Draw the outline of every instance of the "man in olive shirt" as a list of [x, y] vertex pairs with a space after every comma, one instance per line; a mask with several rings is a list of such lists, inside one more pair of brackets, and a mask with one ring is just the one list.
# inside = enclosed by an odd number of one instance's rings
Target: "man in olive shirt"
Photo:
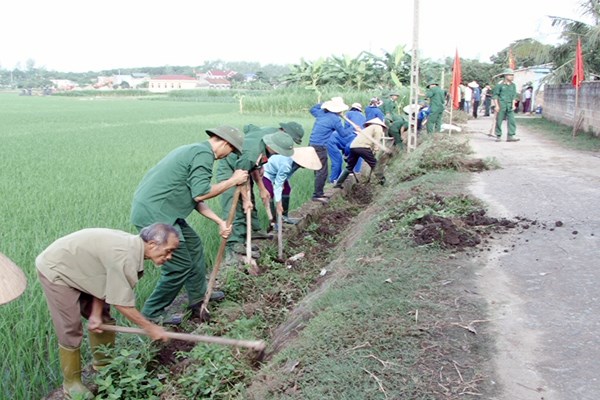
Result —
[[[168, 154], [144, 176], [135, 193], [132, 204], [131, 221], [138, 229], [156, 222], [172, 224], [178, 230], [181, 244], [172, 257], [161, 269], [161, 274], [155, 289], [145, 303], [142, 312], [146, 318], [166, 324], [177, 324], [182, 321], [180, 315], [166, 316], [165, 310], [173, 301], [184, 286], [187, 292], [189, 304], [193, 317], [199, 316], [201, 304], [206, 291], [205, 263], [202, 242], [199, 236], [184, 220], [195, 210], [219, 225], [221, 235], [226, 237], [230, 231], [225, 222], [214, 213], [203, 201], [222, 194], [227, 189], [246, 182], [249, 174], [245, 171], [236, 171], [229, 179], [213, 185], [211, 184], [214, 161], [225, 157], [234, 151], [241, 152], [243, 137], [238, 129], [226, 125], [206, 131], [210, 138], [204, 142], [181, 146]], [[214, 293], [220, 297], [224, 297], [222, 293]]]
[[501, 82], [494, 87], [492, 98], [495, 106], [496, 114], [496, 123], [495, 128], [496, 140], [497, 142], [501, 141], [502, 131], [502, 124], [505, 118], [507, 119], [508, 129], [508, 133], [507, 142], [516, 142], [521, 139], [515, 138], [516, 132], [516, 125], [514, 113], [515, 107], [515, 101], [518, 97], [516, 86], [513, 82], [514, 76], [514, 71], [511, 69], [505, 69], [502, 74], [504, 78]]
[[443, 90], [439, 87], [437, 83], [430, 83], [428, 86], [428, 90], [424, 96], [429, 99], [430, 111], [427, 124], [427, 133], [434, 133], [440, 132], [444, 108], [445, 94]]
[[60, 363], [63, 374], [63, 391], [70, 397], [78, 393], [85, 398], [94, 397], [81, 380], [81, 365], [80, 350], [83, 334], [81, 316], [88, 319], [89, 339], [95, 370], [107, 364], [106, 356], [97, 351], [100, 345], [113, 346], [116, 333], [98, 330], [101, 323], [114, 324], [110, 311], [110, 305], [114, 305], [116, 309], [128, 319], [145, 330], [153, 340], [168, 340], [162, 327], [153, 324], [142, 316], [135, 306], [134, 288], [143, 272], [145, 259], [150, 259], [158, 266], [168, 261], [179, 244], [177, 229], [165, 224], [155, 224], [143, 229], [139, 236], [116, 230], [100, 228], [83, 229], [56, 240], [37, 257], [35, 262], [39, 277], [58, 338]]
[[[248, 131], [245, 136], [241, 155], [232, 155], [219, 164], [217, 174], [217, 183], [225, 180], [238, 171], [246, 171], [251, 174], [252, 181], [258, 185], [261, 198], [270, 200], [270, 196], [262, 180], [262, 166], [268, 161], [268, 157], [274, 154], [280, 154], [286, 156], [292, 156], [294, 142], [291, 135], [282, 130], [277, 130], [273, 133], [273, 128], [256, 128]], [[246, 187], [242, 191], [242, 203], [238, 203], [232, 228], [232, 232], [227, 241], [227, 264], [235, 261], [235, 254], [245, 254], [245, 249], [243, 245], [246, 237], [246, 223], [245, 212], [253, 212], [252, 194]], [[232, 192], [221, 197], [223, 215], [227, 215], [232, 207]]]

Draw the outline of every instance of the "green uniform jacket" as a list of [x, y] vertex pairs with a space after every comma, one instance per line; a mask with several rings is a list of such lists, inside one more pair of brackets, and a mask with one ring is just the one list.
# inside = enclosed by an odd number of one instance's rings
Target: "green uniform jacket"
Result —
[[444, 109], [445, 95], [444, 91], [438, 86], [433, 86], [426, 92], [426, 96], [430, 101], [430, 107], [432, 112], [440, 111]]
[[501, 105], [513, 105], [514, 100], [518, 99], [518, 97], [515, 83], [506, 84], [503, 81], [494, 87], [493, 92], [493, 99], [498, 99]]
[[[230, 178], [236, 169], [241, 169], [249, 172], [261, 166], [267, 162], [267, 155], [266, 146], [262, 140], [263, 136], [276, 132], [277, 128], [263, 128], [250, 130], [245, 136], [242, 150], [242, 154], [238, 156], [237, 154], [232, 153], [222, 160], [220, 160], [217, 170], [217, 182], [221, 182]], [[259, 160], [259, 155], [263, 156]]]
[[387, 121], [385, 121], [388, 126], [393, 122], [397, 120], [399, 115], [398, 112], [398, 107], [396, 102], [388, 98], [383, 101], [382, 107], [382, 111], [385, 116], [386, 120]]
[[213, 165], [216, 158], [208, 141], [199, 143], [182, 146], [172, 151], [166, 156], [144, 176], [134, 195], [131, 216], [132, 223], [138, 227], [144, 227], [157, 222], [172, 224], [179, 218], [184, 219], [190, 215], [197, 205], [195, 198], [210, 193]]

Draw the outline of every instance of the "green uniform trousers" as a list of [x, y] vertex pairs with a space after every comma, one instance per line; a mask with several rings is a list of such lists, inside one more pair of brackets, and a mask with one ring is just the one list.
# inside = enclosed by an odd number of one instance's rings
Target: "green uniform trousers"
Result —
[[165, 310], [173, 301], [184, 285], [187, 293], [189, 304], [195, 304], [203, 300], [207, 288], [206, 277], [206, 271], [202, 241], [196, 232], [182, 219], [178, 219], [176, 223], [182, 234], [179, 247], [172, 253], [172, 259], [161, 266], [159, 280], [154, 290], [143, 306], [142, 313], [146, 318], [156, 319], [163, 315]]
[[441, 131], [441, 125], [442, 121], [443, 109], [441, 110], [431, 110], [431, 111], [428, 117], [427, 126], [427, 132], [430, 133], [437, 133]]
[[497, 137], [501, 137], [502, 133], [502, 124], [505, 118], [507, 119], [508, 127], [508, 136], [512, 137], [516, 135], [516, 124], [515, 120], [514, 111], [512, 108], [512, 104], [506, 104], [500, 103], [500, 109], [496, 110], [497, 114], [496, 119], [495, 133]]

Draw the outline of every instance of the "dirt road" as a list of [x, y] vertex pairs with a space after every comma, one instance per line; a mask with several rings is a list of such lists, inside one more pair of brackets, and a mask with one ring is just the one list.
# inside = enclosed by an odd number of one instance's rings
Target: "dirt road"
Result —
[[492, 122], [488, 117], [468, 122], [468, 136], [478, 157], [496, 157], [502, 169], [475, 174], [470, 190], [488, 204], [490, 216], [513, 218], [519, 216], [538, 222], [522, 233], [505, 237], [482, 263], [482, 267], [478, 272], [478, 288], [489, 306], [491, 326], [497, 338], [497, 354], [492, 362], [497, 375], [493, 378], [499, 391], [492, 398], [500, 400], [596, 400], [600, 398], [600, 294], [598, 287], [600, 280], [599, 258], [600, 254], [600, 155], [566, 149], [519, 125], [517, 135], [522, 140], [516, 143], [498, 142], [487, 136]]

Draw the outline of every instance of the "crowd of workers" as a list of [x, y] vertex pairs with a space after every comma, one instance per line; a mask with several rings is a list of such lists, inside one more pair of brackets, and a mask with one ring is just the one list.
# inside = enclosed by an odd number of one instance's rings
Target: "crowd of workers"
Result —
[[[281, 221], [292, 224], [299, 222], [288, 215], [291, 192], [290, 177], [302, 167], [315, 171], [313, 201], [328, 203], [324, 188], [328, 181], [340, 189], [351, 173], [360, 173], [362, 161], [370, 166], [378, 183], [384, 184], [385, 180], [377, 155], [380, 150], [399, 149], [406, 141], [406, 135], [410, 122], [431, 133], [440, 131], [446, 95], [437, 83], [430, 83], [419, 110], [400, 109], [397, 92], [389, 92], [381, 99], [373, 98], [365, 108], [359, 102], [348, 106], [340, 96], [315, 105], [309, 110], [315, 119], [307, 146], [300, 148], [305, 132], [298, 122], [282, 122], [276, 127], [245, 126], [242, 130], [227, 125], [206, 130], [207, 139], [172, 150], [143, 176], [134, 194], [131, 209], [131, 223], [138, 229], [139, 235], [106, 228], [87, 228], [55, 240], [36, 258], [36, 266], [57, 335], [65, 395], [91, 397], [91, 393], [81, 380], [81, 344], [84, 336], [81, 317], [88, 320], [89, 340], [95, 368], [101, 368], [109, 362], [105, 353], [98, 351], [101, 346], [114, 346], [115, 332], [100, 329], [100, 324], [115, 324], [109, 310], [113, 306], [128, 320], [144, 329], [153, 340], [168, 340], [163, 325], [181, 323], [183, 317], [198, 318], [207, 288], [205, 260], [202, 238], [186, 220], [195, 210], [218, 226], [220, 236], [226, 241], [226, 263], [243, 263], [247, 254], [247, 238], [260, 239], [270, 237], [259, 224], [254, 186], [268, 214], [281, 217]], [[139, 312], [135, 307], [134, 288], [144, 272], [144, 259], [160, 267], [160, 278]], [[506, 81], [495, 94], [499, 123], [506, 116], [509, 120], [509, 138], [515, 138], [508, 103], [514, 100], [509, 74], [505, 74]], [[187, 295], [189, 311], [183, 316], [178, 314], [168, 315], [167, 310], [184, 287]], [[222, 211], [220, 215], [211, 210], [205, 201], [219, 196]], [[225, 298], [224, 292], [213, 291], [211, 301]], [[259, 257], [258, 248], [253, 246], [251, 257]], [[231, 211], [232, 225], [226, 223]]]

